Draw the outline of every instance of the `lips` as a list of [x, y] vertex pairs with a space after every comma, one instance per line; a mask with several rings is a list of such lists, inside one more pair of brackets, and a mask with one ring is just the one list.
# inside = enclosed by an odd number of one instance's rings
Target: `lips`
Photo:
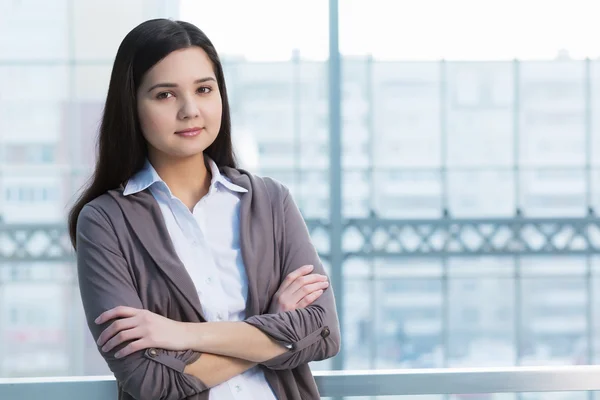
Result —
[[186, 137], [191, 137], [196, 136], [201, 133], [202, 129], [203, 128], [195, 127], [193, 128], [189, 128], [184, 130], [178, 131], [175, 132], [175, 134]]

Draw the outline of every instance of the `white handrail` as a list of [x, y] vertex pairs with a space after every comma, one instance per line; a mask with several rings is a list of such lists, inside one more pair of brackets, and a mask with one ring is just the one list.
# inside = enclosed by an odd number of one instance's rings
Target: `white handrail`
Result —
[[[600, 366], [574, 366], [556, 367], [548, 367], [471, 368], [423, 369], [344, 371], [319, 371], [314, 373], [321, 395], [325, 397], [343, 396], [348, 397], [356, 396], [411, 395], [490, 393], [582, 391], [600, 391]], [[20, 378], [11, 379], [0, 378], [0, 399], [34, 399], [55, 400], [69, 398], [84, 398], [90, 400], [116, 399], [116, 382], [112, 376], [78, 376], [76, 377]]]

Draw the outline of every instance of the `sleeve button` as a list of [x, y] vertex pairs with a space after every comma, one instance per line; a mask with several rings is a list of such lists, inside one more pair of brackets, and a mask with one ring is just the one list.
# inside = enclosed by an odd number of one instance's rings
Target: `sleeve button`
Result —
[[154, 358], [155, 357], [159, 354], [158, 353], [156, 349], [152, 348], [153, 349], [150, 349], [148, 353], [150, 356]]
[[322, 330], [321, 335], [323, 338], [327, 338], [330, 334], [330, 329], [326, 327]]

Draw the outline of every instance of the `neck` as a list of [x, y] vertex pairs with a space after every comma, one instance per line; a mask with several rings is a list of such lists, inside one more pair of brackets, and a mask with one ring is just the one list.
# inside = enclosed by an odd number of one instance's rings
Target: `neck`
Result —
[[180, 199], [190, 210], [208, 193], [211, 181], [211, 175], [210, 171], [207, 167], [202, 153], [191, 157], [182, 158], [166, 157], [153, 157], [149, 154], [149, 159], [152, 165], [162, 180], [167, 184], [173, 195]]

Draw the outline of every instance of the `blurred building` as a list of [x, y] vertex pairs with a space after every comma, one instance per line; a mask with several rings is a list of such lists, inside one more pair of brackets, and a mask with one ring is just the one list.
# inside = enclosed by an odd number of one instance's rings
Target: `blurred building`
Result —
[[[590, 108], [589, 95], [597, 92], [591, 76], [600, 63], [565, 60], [515, 63], [385, 62], [369, 59], [349, 58], [343, 63], [343, 212], [346, 217], [368, 216], [371, 211], [384, 218], [441, 218], [445, 209], [452, 218], [515, 217], [517, 209], [526, 217], [583, 217], [598, 198], [592, 180], [596, 143], [590, 121], [598, 114]], [[359, 331], [363, 321], [376, 321], [378, 336], [369, 338], [382, 345], [381, 353], [386, 354], [386, 340], [398, 344], [398, 334], [417, 351], [427, 356], [443, 345], [444, 329], [448, 337], [450, 363], [468, 363], [478, 342], [500, 343], [511, 349], [504, 360], [473, 359], [471, 363], [514, 365], [517, 356], [516, 341], [522, 343], [519, 354], [523, 362], [542, 363], [580, 358], [580, 343], [586, 336], [585, 258], [549, 258], [520, 260], [488, 257], [481, 258], [426, 261], [436, 272], [426, 268], [419, 273], [423, 261], [410, 261], [413, 271], [390, 281], [386, 272], [375, 273], [377, 303], [369, 305], [369, 280], [361, 273], [346, 273], [347, 280], [363, 280], [363, 285], [348, 284], [346, 308], [364, 312], [346, 314], [346, 335], [361, 344]], [[259, 150], [259, 173], [275, 176], [289, 185], [307, 218], [326, 218], [328, 214], [328, 173], [327, 64], [302, 62], [295, 53], [288, 64], [226, 62], [235, 120], [255, 134]], [[531, 281], [513, 279], [532, 265], [538, 265], [538, 271]], [[380, 259], [381, 270], [396, 271], [403, 265]], [[443, 268], [458, 274], [444, 290]], [[543, 278], [546, 271], [558, 270], [560, 275]], [[517, 317], [521, 322], [520, 333], [515, 332]], [[356, 366], [367, 367], [365, 357]]]

